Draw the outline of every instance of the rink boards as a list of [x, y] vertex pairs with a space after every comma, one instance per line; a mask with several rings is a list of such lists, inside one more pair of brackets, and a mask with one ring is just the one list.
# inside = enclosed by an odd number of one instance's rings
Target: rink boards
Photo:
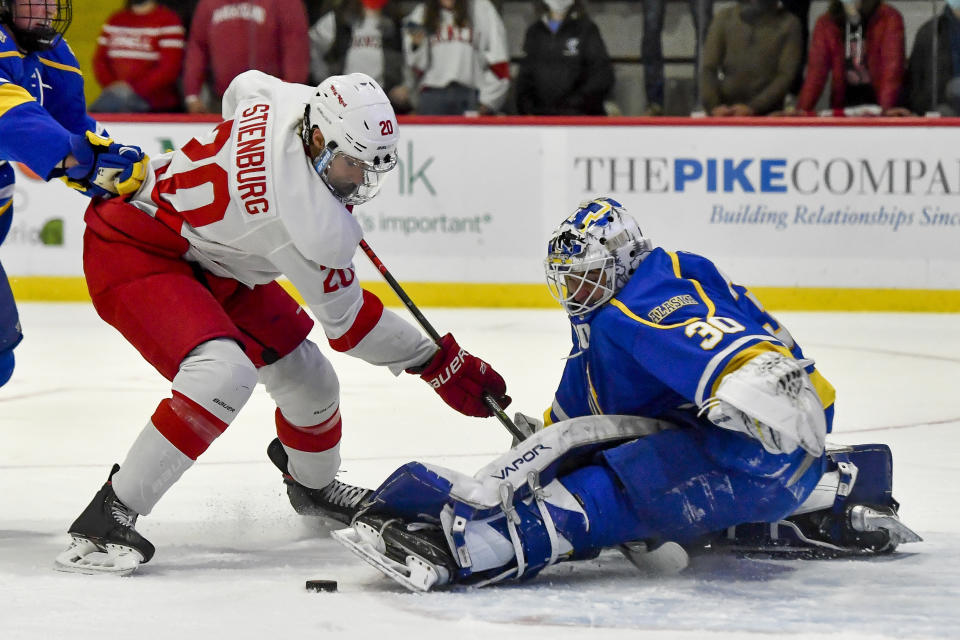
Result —
[[[620, 119], [559, 120], [536, 126], [521, 118], [431, 120], [416, 118], [401, 122], [400, 162], [378, 198], [355, 210], [371, 245], [422, 304], [461, 306], [543, 306], [552, 304], [542, 284], [542, 257], [549, 232], [583, 199], [606, 194], [623, 203], [657, 245], [709, 255], [734, 280], [755, 288], [771, 307], [800, 309], [960, 310], [960, 146], [954, 143], [959, 130], [948, 120], [830, 120], [830, 126], [808, 126], [810, 120], [751, 120], [718, 125], [716, 120]], [[58, 185], [46, 185], [22, 174], [18, 176], [13, 227], [0, 255], [21, 299], [84, 299], [81, 263], [83, 198]], [[208, 130], [213, 124], [169, 117], [165, 122], [107, 122], [116, 139], [139, 144], [152, 156]], [[360, 278], [385, 293], [375, 271], [358, 255], [357, 264]]]

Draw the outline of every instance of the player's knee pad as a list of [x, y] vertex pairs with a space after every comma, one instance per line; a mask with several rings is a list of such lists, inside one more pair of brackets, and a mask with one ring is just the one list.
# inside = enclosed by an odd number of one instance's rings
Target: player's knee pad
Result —
[[275, 363], [262, 367], [259, 372], [259, 377], [274, 400], [286, 421], [295, 426], [312, 427], [328, 420], [337, 413], [339, 405], [339, 382], [332, 365], [315, 344], [305, 339], [298, 347]]
[[0, 387], [6, 384], [12, 376], [15, 366], [15, 358], [13, 350], [12, 349], [0, 352]]
[[249, 399], [257, 383], [257, 372], [255, 366], [234, 341], [229, 339], [215, 339], [199, 345], [181, 362], [179, 370], [173, 380], [173, 391], [189, 399], [220, 420], [229, 425]]

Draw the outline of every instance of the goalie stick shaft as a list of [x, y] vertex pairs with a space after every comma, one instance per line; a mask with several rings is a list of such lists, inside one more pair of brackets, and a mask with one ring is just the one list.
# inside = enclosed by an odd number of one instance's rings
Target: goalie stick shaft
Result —
[[[439, 347], [441, 340], [441, 336], [423, 314], [365, 240], [361, 240], [359, 246], [377, 269], [396, 295], [407, 308], [421, 327]], [[524, 440], [525, 436], [510, 419], [489, 392], [483, 392], [483, 398], [484, 402], [510, 434], [520, 441]]]

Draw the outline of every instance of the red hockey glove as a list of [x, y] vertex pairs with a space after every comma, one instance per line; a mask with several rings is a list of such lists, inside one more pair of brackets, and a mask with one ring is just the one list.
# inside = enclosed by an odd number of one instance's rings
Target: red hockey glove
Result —
[[411, 373], [419, 373], [421, 378], [433, 387], [447, 405], [463, 414], [476, 417], [486, 417], [494, 415], [484, 402], [482, 397], [484, 392], [489, 392], [503, 409], [511, 403], [511, 398], [506, 395], [506, 386], [502, 377], [486, 362], [472, 355], [460, 347], [452, 335], [448, 333], [441, 340], [440, 348], [422, 371], [407, 369]]

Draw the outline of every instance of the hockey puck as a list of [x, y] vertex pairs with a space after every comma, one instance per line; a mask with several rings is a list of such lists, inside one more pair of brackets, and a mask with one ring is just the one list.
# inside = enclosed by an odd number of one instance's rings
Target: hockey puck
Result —
[[306, 590], [317, 592], [336, 592], [338, 587], [337, 581], [333, 580], [307, 580], [305, 586]]

